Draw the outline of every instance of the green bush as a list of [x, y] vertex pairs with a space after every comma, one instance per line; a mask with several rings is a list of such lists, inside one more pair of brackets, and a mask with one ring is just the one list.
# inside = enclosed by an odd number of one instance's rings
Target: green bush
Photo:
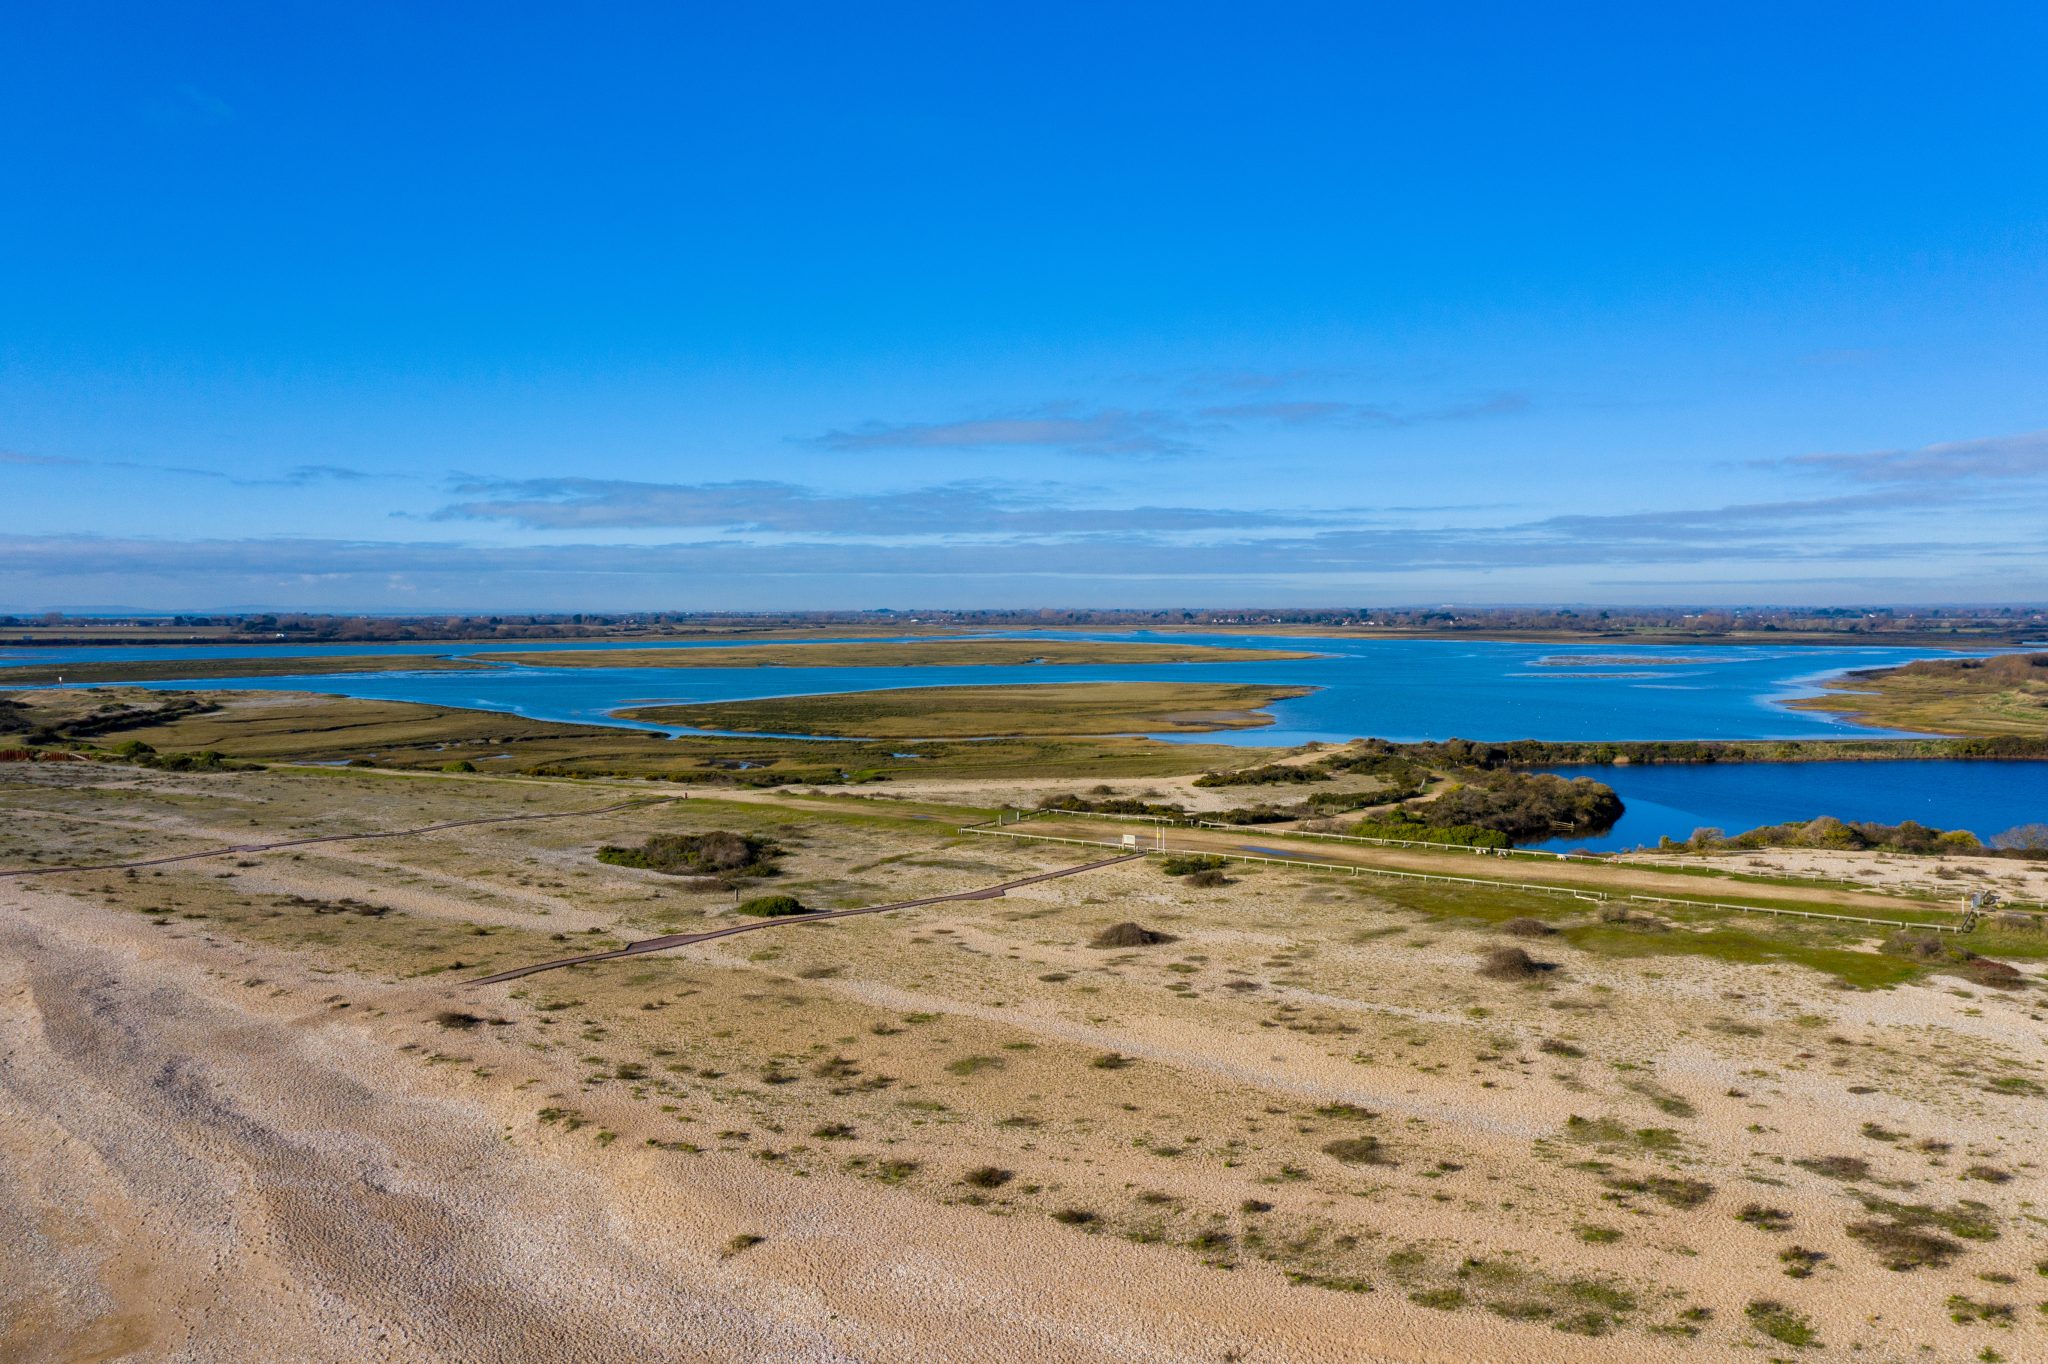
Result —
[[1448, 826], [1429, 823], [1405, 809], [1397, 809], [1377, 818], [1359, 821], [1353, 828], [1352, 833], [1364, 837], [1468, 847], [1503, 848], [1511, 846], [1511, 839], [1503, 833], [1469, 824]]
[[758, 896], [747, 900], [737, 906], [736, 913], [758, 917], [784, 917], [804, 914], [812, 912], [793, 896], [787, 895]]
[[206, 771], [241, 770], [247, 766], [231, 763], [217, 750], [206, 750], [201, 752], [165, 755], [141, 754], [134, 760], [141, 765], [168, 771]]
[[701, 834], [661, 834], [652, 836], [637, 848], [607, 845], [598, 849], [597, 860], [608, 864], [651, 870], [673, 875], [711, 876], [726, 880], [772, 876], [781, 850], [769, 841], [729, 831], [714, 831]]
[[1745, 1316], [1754, 1328], [1771, 1339], [1798, 1348], [1804, 1348], [1818, 1344], [1818, 1333], [1806, 1317], [1773, 1300], [1754, 1300], [1745, 1307]]
[[1329, 771], [1317, 765], [1271, 764], [1237, 770], [1205, 774], [1194, 781], [1192, 785], [1207, 788], [1247, 785], [1278, 784], [1302, 784], [1328, 781], [1332, 779]]
[[1104, 813], [1134, 815], [1148, 815], [1176, 819], [1184, 818], [1187, 812], [1180, 805], [1152, 803], [1126, 797], [1112, 797], [1093, 799], [1074, 794], [1047, 796], [1039, 801], [1037, 808], [1044, 811], [1059, 811], [1083, 813]]
[[1429, 822], [1442, 827], [1475, 826], [1521, 841], [1567, 834], [1595, 833], [1611, 827], [1623, 814], [1623, 804], [1611, 787], [1588, 778], [1565, 778], [1547, 774], [1497, 770], [1462, 774], [1464, 780], [1431, 801], [1422, 812]]
[[1979, 851], [1983, 846], [1974, 834], [1965, 830], [1940, 830], [1908, 820], [1896, 825], [1844, 820], [1824, 815], [1812, 819], [1759, 827], [1731, 836], [1716, 828], [1696, 829], [1683, 846], [1691, 851], [1714, 851], [1790, 847], [1856, 851], [1869, 850], [1924, 854]]

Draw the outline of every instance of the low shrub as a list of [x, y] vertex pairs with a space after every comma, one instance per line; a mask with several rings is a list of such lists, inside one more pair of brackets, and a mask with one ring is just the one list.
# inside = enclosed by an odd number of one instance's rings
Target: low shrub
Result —
[[1488, 979], [1507, 981], [1522, 981], [1535, 980], [1556, 969], [1556, 964], [1534, 960], [1523, 948], [1502, 946], [1485, 952], [1478, 970], [1479, 974]]
[[789, 917], [812, 912], [794, 896], [780, 894], [750, 898], [737, 906], [735, 913], [756, 917]]
[[1460, 774], [1463, 780], [1422, 807], [1430, 823], [1447, 826], [1471, 826], [1497, 833], [1512, 841], [1545, 838], [1561, 834], [1596, 833], [1612, 827], [1623, 813], [1623, 803], [1611, 787], [1589, 778], [1565, 778], [1554, 775], [1497, 769]]
[[1909, 1272], [1919, 1267], [1943, 1268], [1963, 1249], [1959, 1242], [1947, 1236], [1901, 1220], [1872, 1218], [1851, 1223], [1845, 1229], [1847, 1235], [1874, 1253], [1885, 1268], [1898, 1272]]
[[1778, 1342], [1801, 1349], [1819, 1344], [1818, 1333], [1806, 1317], [1773, 1300], [1754, 1300], [1745, 1307], [1745, 1317], [1758, 1332]]
[[1090, 942], [1091, 947], [1099, 949], [1129, 948], [1170, 943], [1176, 940], [1172, 935], [1146, 928], [1134, 922], [1126, 921], [1101, 930]]
[[1321, 1149], [1324, 1153], [1345, 1164], [1380, 1166], [1391, 1166], [1397, 1163], [1387, 1154], [1377, 1137], [1366, 1135], [1357, 1137], [1338, 1139], [1324, 1144]]
[[1047, 796], [1039, 801], [1037, 809], [1048, 811], [1145, 815], [1176, 819], [1185, 818], [1186, 812], [1180, 805], [1151, 803], [1131, 798], [1115, 797], [1092, 799], [1073, 794]]
[[671, 875], [707, 876], [727, 880], [773, 876], [780, 851], [772, 842], [729, 831], [713, 831], [701, 834], [656, 834], [637, 847], [605, 845], [597, 851], [597, 860], [608, 864], [656, 871]]
[[1208, 788], [1248, 785], [1277, 784], [1301, 784], [1328, 781], [1332, 779], [1329, 771], [1318, 765], [1284, 764], [1270, 764], [1230, 771], [1209, 773], [1195, 779], [1192, 784], [1197, 787]]
[[1352, 829], [1353, 834], [1362, 837], [1468, 847], [1505, 848], [1511, 846], [1511, 838], [1499, 832], [1474, 825], [1444, 825], [1428, 822], [1402, 806], [1381, 816], [1360, 821]]
[[1784, 1272], [1788, 1277], [1799, 1279], [1810, 1278], [1816, 1267], [1828, 1258], [1826, 1253], [1795, 1245], [1779, 1251], [1778, 1260], [1784, 1267]]
[[1648, 1194], [1675, 1208], [1690, 1209], [1703, 1205], [1715, 1193], [1715, 1186], [1705, 1181], [1681, 1177], [1660, 1175], [1634, 1176], [1609, 1176], [1603, 1181], [1607, 1187], [1619, 1192]]

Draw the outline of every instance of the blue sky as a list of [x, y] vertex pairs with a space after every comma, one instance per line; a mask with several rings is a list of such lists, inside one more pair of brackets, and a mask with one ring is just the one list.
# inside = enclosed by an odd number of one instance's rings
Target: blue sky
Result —
[[2036, 5], [840, 5], [81, 4], [19, 8], [0, 63], [0, 608], [388, 610], [1471, 603], [2007, 602], [2048, 600], [2048, 10]]

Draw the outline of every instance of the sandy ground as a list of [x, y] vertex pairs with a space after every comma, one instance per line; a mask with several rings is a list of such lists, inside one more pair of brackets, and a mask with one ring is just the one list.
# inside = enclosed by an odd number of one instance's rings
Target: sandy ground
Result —
[[1786, 848], [1749, 852], [1690, 855], [1680, 858], [1650, 854], [1632, 855], [1621, 859], [1643, 865], [1710, 866], [1743, 873], [1808, 877], [1887, 890], [1934, 896], [1958, 906], [1974, 892], [1990, 889], [2006, 900], [2027, 902], [2031, 907], [2048, 903], [2048, 863], [1963, 855], [1917, 856]]
[[[2043, 1037], [2038, 991], [1974, 992], [1945, 977], [1884, 992], [1842, 992], [1802, 969], [1665, 957], [1611, 958], [1532, 941], [1562, 969], [1531, 985], [1484, 980], [1472, 966], [1499, 938], [1484, 926], [1392, 907], [1349, 885], [1278, 869], [1199, 891], [1135, 863], [982, 902], [788, 929], [479, 991], [463, 977], [578, 947], [717, 922], [732, 896], [591, 861], [595, 843], [752, 820], [787, 846], [784, 886], [819, 904], [959, 890], [1086, 858], [1081, 850], [969, 843], [936, 828], [712, 804], [190, 864], [158, 875], [70, 874], [0, 884], [0, 1358], [14, 1360], [1371, 1360], [1960, 1359], [2041, 1349]], [[587, 790], [280, 773], [208, 777], [35, 772], [1, 790], [0, 865], [149, 851], [236, 833], [391, 827], [500, 809], [590, 808], [609, 798]], [[1890, 1272], [1845, 1231], [1874, 1199], [1944, 1211], [1980, 1203], [1993, 1239], [1961, 1241], [1949, 1266]], [[1758, 1336], [1746, 1308], [1769, 1299], [1801, 1316], [1819, 1339], [1803, 1349]], [[1123, 952], [1088, 947], [1097, 929], [1126, 918], [1170, 932], [1177, 941]], [[1324, 1147], [1370, 1134], [1386, 1163], [1344, 1163]], [[1956, 1298], [2014, 1312], [2014, 1324], [1951, 1321]], [[1869, 1168], [1849, 1181], [1795, 1163], [1851, 1155]], [[1648, 1177], [1698, 1183], [1687, 1207], [1645, 1190]], [[1786, 1276], [1792, 1246], [1823, 1256], [1810, 1278]], [[1737, 1216], [1753, 1204], [1783, 1216], [1782, 1232]]]

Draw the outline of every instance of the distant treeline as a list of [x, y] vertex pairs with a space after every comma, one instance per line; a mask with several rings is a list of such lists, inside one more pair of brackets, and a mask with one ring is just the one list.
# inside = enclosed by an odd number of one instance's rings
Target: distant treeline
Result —
[[2048, 681], [2048, 653], [2006, 654], [1985, 658], [1951, 658], [1919, 660], [1894, 668], [1862, 670], [1850, 676], [1879, 673], [1902, 677], [1927, 677], [1938, 681], [1990, 679], [1999, 686], [2025, 686], [2031, 683]]
[[1752, 637], [1757, 636], [1950, 639], [1957, 643], [2019, 642], [2048, 630], [2048, 611], [2038, 607], [1860, 608], [1771, 607], [1429, 608], [1356, 606], [1300, 609], [1261, 608], [896, 610], [751, 612], [520, 613], [380, 616], [297, 613], [239, 613], [132, 616], [0, 615], [0, 638], [19, 643], [119, 643], [119, 638], [65, 638], [65, 630], [107, 631], [109, 627], [170, 628], [218, 639], [310, 642], [685, 636], [695, 633], [850, 627], [890, 634], [907, 630], [1084, 627], [1111, 629], [1292, 626], [1401, 633], [1613, 639]]

